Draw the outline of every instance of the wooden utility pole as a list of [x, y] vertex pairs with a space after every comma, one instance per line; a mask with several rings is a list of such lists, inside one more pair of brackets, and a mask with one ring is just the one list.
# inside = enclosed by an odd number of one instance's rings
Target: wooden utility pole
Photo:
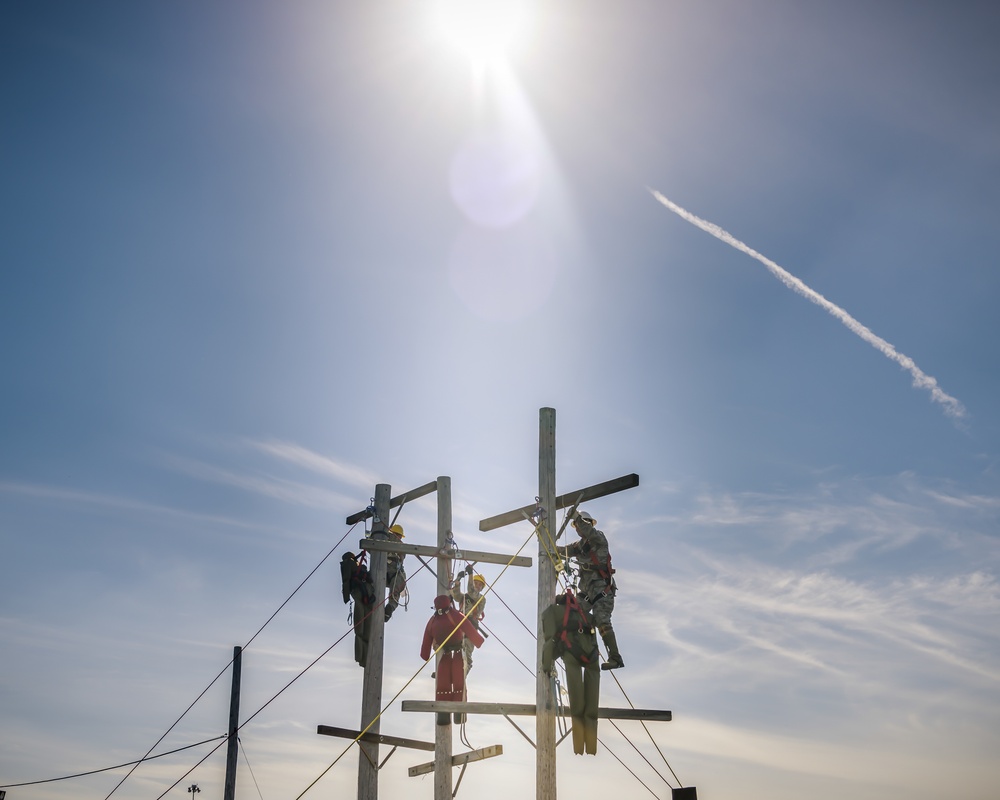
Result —
[[[369, 570], [376, 602], [366, 657], [363, 688], [361, 730], [353, 730], [324, 725], [317, 727], [318, 734], [354, 739], [359, 745], [362, 754], [359, 760], [358, 800], [378, 800], [379, 744], [391, 745], [392, 749], [386, 759], [399, 747], [435, 751], [435, 761], [410, 768], [410, 776], [424, 775], [433, 770], [435, 774], [435, 800], [452, 800], [452, 768], [502, 754], [502, 746], [496, 745], [456, 756], [452, 755], [452, 725], [435, 725], [435, 743], [381, 735], [378, 717], [381, 707], [385, 620], [381, 603], [385, 597], [387, 552], [437, 558], [436, 594], [449, 594], [451, 563], [456, 559], [524, 567], [532, 566], [531, 558], [468, 550], [455, 551], [452, 535], [451, 479], [443, 475], [436, 480], [391, 499], [389, 485], [377, 484], [373, 507], [346, 517], [349, 526], [369, 518], [373, 519], [371, 537], [359, 541], [359, 547], [371, 554]], [[437, 545], [433, 547], [401, 543], [387, 533], [390, 510], [434, 491], [438, 491], [438, 526]], [[355, 614], [364, 612], [355, 608]]]
[[[451, 560], [444, 556], [452, 530], [451, 477], [438, 477], [438, 488], [437, 543], [440, 554], [436, 562], [436, 573], [437, 595], [450, 593], [449, 578]], [[434, 795], [434, 800], [452, 800], [452, 774], [453, 728], [449, 718], [448, 725], [435, 724]], [[439, 670], [442, 656], [438, 651], [434, 666]]]
[[555, 534], [555, 408], [541, 408], [540, 412], [539, 431], [538, 494], [540, 517], [537, 522], [539, 534], [536, 624], [537, 637], [536, 656], [536, 800], [556, 800], [555, 703], [551, 680], [541, 668], [544, 641], [542, 636], [541, 614], [555, 599], [556, 574], [551, 552], [554, 548]]
[[639, 482], [638, 475], [633, 474], [560, 496], [555, 495], [555, 408], [541, 408], [539, 414], [539, 490], [536, 505], [530, 505], [480, 521], [480, 531], [489, 531], [531, 517], [536, 524], [539, 537], [538, 594], [537, 599], [536, 702], [534, 711], [536, 718], [536, 800], [556, 800], [555, 705], [550, 679], [543, 672], [540, 664], [543, 644], [541, 615], [555, 599], [556, 576], [553, 558], [558, 532], [556, 526], [557, 510], [569, 507], [575, 508], [582, 502], [637, 486]]
[[241, 657], [242, 649], [239, 645], [234, 647], [231, 697], [225, 783], [224, 788], [224, 800], [234, 800], [235, 796], [237, 765], [239, 716], [241, 677]]
[[[361, 730], [378, 735], [380, 727], [378, 717], [381, 711], [385, 619], [382, 607], [376, 604], [371, 615], [371, 625], [363, 681]], [[360, 750], [357, 800], [378, 800], [378, 784], [379, 743], [363, 740], [358, 742]], [[389, 540], [387, 520], [389, 515], [391, 487], [387, 484], [378, 484], [375, 488], [373, 525], [371, 535], [373, 540]], [[372, 578], [375, 598], [377, 604], [385, 600], [387, 551], [371, 551], [369, 573]], [[363, 613], [363, 609], [356, 609], [355, 613]]]

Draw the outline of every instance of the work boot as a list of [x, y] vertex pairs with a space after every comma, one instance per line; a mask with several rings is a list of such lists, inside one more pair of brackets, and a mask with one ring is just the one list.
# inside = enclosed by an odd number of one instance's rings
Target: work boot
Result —
[[606, 634], [602, 634], [603, 641], [608, 650], [608, 660], [600, 666], [602, 670], [610, 670], [624, 667], [624, 662], [619, 652], [615, 634], [613, 630], [609, 630]]
[[601, 664], [601, 670], [611, 670], [625, 667], [624, 662], [620, 654], [616, 653], [612, 654], [609, 654], [608, 660]]
[[386, 606], [384, 613], [384, 619], [387, 623], [393, 614], [394, 608], [390, 606]]

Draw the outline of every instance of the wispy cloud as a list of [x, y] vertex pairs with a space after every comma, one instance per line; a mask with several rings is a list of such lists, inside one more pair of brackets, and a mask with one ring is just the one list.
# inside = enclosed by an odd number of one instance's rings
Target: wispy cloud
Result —
[[[734, 492], [705, 488], [679, 493], [669, 513], [643, 519], [633, 519], [628, 523], [632, 529], [660, 530], [667, 525], [676, 536], [695, 541], [706, 536], [729, 538], [771, 549], [773, 558], [783, 558], [793, 551], [803, 564], [815, 568], [846, 564], [864, 555], [886, 555], [923, 540], [975, 560], [996, 564], [997, 504], [990, 496], [921, 480], [908, 473], [880, 478], [849, 478], [826, 482], [792, 492]], [[643, 547], [642, 542], [626, 542], [618, 547]]]
[[249, 492], [277, 499], [292, 504], [322, 509], [335, 509], [339, 511], [357, 504], [357, 501], [324, 488], [276, 477], [241, 473], [182, 456], [170, 455], [164, 457], [165, 463], [178, 472], [199, 480], [231, 486]]
[[[686, 718], [683, 723], [685, 736], [676, 746], [683, 750], [717, 758], [735, 759], [810, 776], [824, 775], [845, 780], [845, 785], [869, 784], [882, 787], [894, 796], [898, 796], [889, 787], [911, 790], [906, 796], [943, 796], [955, 792], [954, 774], [961, 773], [963, 794], [969, 797], [973, 786], [985, 793], [995, 782], [995, 776], [963, 748], [963, 742], [951, 741], [944, 761], [940, 741], [929, 737], [909, 737], [903, 746], [880, 738], [878, 746], [872, 747], [871, 732], [858, 731], [852, 742], [774, 734], [750, 728], [724, 724], [702, 718]], [[955, 768], [943, 771], [939, 767], [944, 762]], [[920, 786], [923, 791], [912, 793], [913, 786]]]
[[374, 473], [356, 465], [348, 464], [318, 453], [295, 443], [271, 439], [264, 440], [246, 439], [245, 443], [257, 450], [278, 459], [326, 476], [332, 477], [343, 483], [370, 491], [379, 481]]
[[0, 481], [0, 492], [43, 500], [84, 505], [112, 510], [135, 512], [145, 514], [149, 513], [171, 517], [255, 529], [261, 526], [227, 516], [204, 514], [145, 502], [123, 497], [56, 486], [7, 481]]
[[944, 392], [939, 386], [936, 379], [922, 371], [911, 358], [897, 351], [890, 343], [878, 336], [840, 307], [830, 301], [774, 262], [753, 249], [717, 225], [698, 217], [670, 200], [656, 190], [649, 189], [654, 198], [683, 219], [693, 224], [723, 242], [759, 261], [787, 287], [826, 310], [852, 332], [886, 356], [897, 363], [911, 374], [914, 386], [930, 392], [932, 399], [943, 407], [945, 414], [957, 420], [966, 419], [967, 413], [961, 401]]
[[844, 676], [835, 682], [839, 689], [878, 686], [878, 692], [891, 693], [891, 685], [930, 680], [958, 685], [974, 676], [995, 689], [1000, 682], [996, 659], [1000, 644], [1000, 629], [994, 621], [1000, 611], [1000, 587], [992, 575], [978, 571], [939, 578], [920, 575], [892, 581], [862, 582], [825, 572], [782, 569], [743, 558], [737, 562], [705, 558], [708, 573], [663, 581], [650, 574], [634, 574], [629, 582], [648, 587], [642, 607], [629, 611], [637, 616], [632, 622], [650, 631], [654, 639], [681, 646], [700, 661], [726, 673], [729, 685], [771, 679], [815, 680], [822, 671]]

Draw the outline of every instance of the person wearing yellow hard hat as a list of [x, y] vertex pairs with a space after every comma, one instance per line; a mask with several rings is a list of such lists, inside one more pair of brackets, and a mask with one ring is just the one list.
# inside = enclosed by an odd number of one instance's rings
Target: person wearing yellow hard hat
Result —
[[[485, 615], [486, 600], [483, 594], [487, 584], [485, 577], [480, 574], [475, 574], [473, 566], [469, 565], [458, 576], [452, 586], [451, 595], [458, 609], [463, 615], [468, 614], [468, 618], [476, 630], [479, 631], [481, 621]], [[471, 670], [474, 646], [471, 640], [467, 638], [463, 644], [463, 651], [466, 675]], [[468, 576], [467, 590], [464, 594], [461, 590], [461, 580], [463, 575]]]
[[[406, 577], [403, 565], [404, 553], [388, 552], [386, 566], [386, 586], [389, 593], [385, 603], [384, 617], [387, 622], [400, 603], [400, 598], [406, 587]], [[399, 524], [393, 524], [388, 530], [390, 537], [397, 541], [401, 541], [405, 536], [403, 526]]]

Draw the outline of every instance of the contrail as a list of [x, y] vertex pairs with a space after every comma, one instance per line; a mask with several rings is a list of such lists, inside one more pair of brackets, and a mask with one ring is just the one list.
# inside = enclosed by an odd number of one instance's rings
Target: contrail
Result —
[[662, 204], [682, 218], [729, 245], [764, 264], [773, 275], [789, 288], [823, 308], [859, 337], [874, 347], [887, 357], [896, 362], [912, 375], [914, 387], [929, 390], [933, 401], [941, 404], [946, 415], [958, 420], [966, 419], [966, 410], [960, 401], [944, 392], [938, 385], [936, 379], [923, 372], [911, 358], [900, 353], [888, 342], [875, 334], [845, 311], [815, 291], [777, 264], [745, 244], [717, 225], [702, 219], [676, 204], [657, 191], [650, 188], [652, 195]]

